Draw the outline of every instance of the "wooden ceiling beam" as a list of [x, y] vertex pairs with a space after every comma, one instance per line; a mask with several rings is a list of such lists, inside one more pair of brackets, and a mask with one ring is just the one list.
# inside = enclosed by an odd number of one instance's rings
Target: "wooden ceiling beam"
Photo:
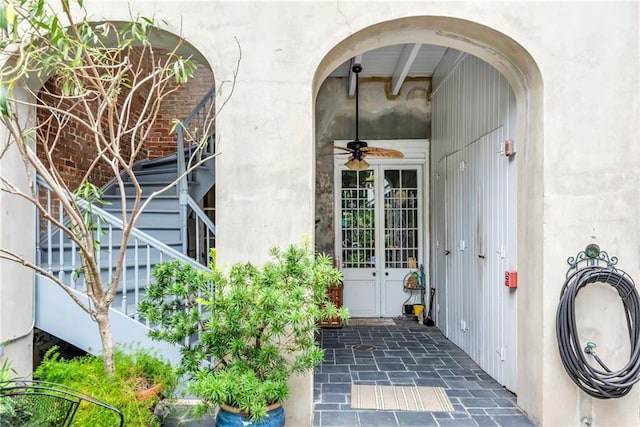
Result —
[[420, 44], [406, 44], [404, 47], [400, 57], [397, 63], [391, 79], [391, 93], [393, 96], [397, 96], [407, 76], [412, 65], [415, 60], [422, 45]]

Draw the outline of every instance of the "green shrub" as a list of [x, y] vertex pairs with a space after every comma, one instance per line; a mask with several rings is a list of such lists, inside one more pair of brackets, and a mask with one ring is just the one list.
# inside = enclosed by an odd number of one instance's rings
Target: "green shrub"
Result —
[[[47, 352], [43, 361], [34, 373], [34, 378], [45, 381], [62, 384], [110, 404], [123, 412], [126, 426], [158, 426], [160, 422], [153, 416], [153, 410], [160, 397], [154, 397], [144, 400], [137, 399], [137, 392], [158, 383], [163, 383], [163, 394], [168, 395], [175, 389], [177, 378], [170, 364], [142, 349], [126, 352], [120, 349], [116, 350], [116, 373], [111, 377], [105, 373], [102, 357], [89, 355], [69, 360], [61, 359], [58, 348], [54, 347]], [[111, 427], [116, 424], [114, 414], [95, 405], [82, 403], [74, 419], [73, 426]]]
[[[173, 261], [157, 265], [153, 272], [156, 282], [148, 288], [146, 298], [139, 306], [142, 317], [159, 327], [149, 333], [152, 338], [178, 344], [198, 332], [199, 340], [191, 346], [182, 348], [180, 372], [186, 373], [188, 380], [187, 389], [204, 400], [206, 405], [226, 405], [238, 408], [255, 420], [263, 418], [269, 405], [282, 402], [289, 396], [288, 380], [291, 375], [309, 372], [322, 361], [324, 354], [313, 335], [320, 320], [333, 317], [348, 318], [347, 310], [336, 307], [328, 298], [328, 288], [340, 282], [342, 275], [334, 267], [329, 256], [316, 254], [307, 239], [302, 245], [291, 245], [283, 250], [277, 248], [271, 249], [271, 260], [258, 267], [248, 263], [238, 263], [225, 270], [216, 265], [215, 250], [211, 255], [211, 274], [198, 271], [189, 264]], [[206, 310], [200, 310], [198, 304], [205, 306]]]

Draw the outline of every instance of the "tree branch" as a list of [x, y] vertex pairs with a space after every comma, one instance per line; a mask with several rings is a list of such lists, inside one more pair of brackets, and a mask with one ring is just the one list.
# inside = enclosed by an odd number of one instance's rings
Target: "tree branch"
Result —
[[79, 307], [95, 320], [95, 312], [74, 294], [72, 288], [65, 284], [51, 272], [27, 260], [23, 257], [9, 250], [0, 248], [0, 258], [20, 264], [46, 277], [55, 283], [67, 293]]

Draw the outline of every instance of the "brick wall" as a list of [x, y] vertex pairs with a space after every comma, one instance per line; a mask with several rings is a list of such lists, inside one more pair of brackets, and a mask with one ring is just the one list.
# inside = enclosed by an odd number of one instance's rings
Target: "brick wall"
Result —
[[[81, 121], [87, 121], [87, 116], [81, 107], [75, 107], [73, 98], [58, 98], [59, 92], [54, 80], [50, 79], [38, 95], [42, 102], [67, 110], [75, 110], [79, 119], [66, 121], [61, 127], [45, 109], [38, 109], [37, 116], [39, 123], [46, 125], [40, 127], [38, 137], [38, 155], [45, 164], [49, 164], [50, 160], [45, 154], [47, 150], [51, 151], [51, 162], [69, 185], [72, 190], [77, 188], [97, 153], [96, 148], [91, 139], [91, 131], [83, 128]], [[155, 158], [164, 156], [175, 152], [176, 143], [175, 134], [169, 134], [173, 118], [185, 119], [200, 100], [213, 84], [212, 72], [203, 66], [199, 66], [194, 78], [166, 98], [162, 103], [158, 117], [145, 143], [144, 148], [137, 158]], [[102, 186], [113, 177], [113, 172], [107, 164], [101, 163], [95, 166], [88, 180], [98, 186]], [[134, 100], [131, 116], [135, 119], [142, 106], [143, 94]], [[130, 155], [129, 138], [122, 138], [121, 150], [124, 155]], [[164, 53], [156, 51], [156, 61]], [[57, 143], [53, 144], [57, 134]], [[149, 58], [145, 59], [150, 66]], [[174, 88], [178, 85], [172, 82]]]
[[176, 118], [182, 120], [186, 119], [195, 107], [214, 84], [213, 76], [210, 70], [204, 66], [200, 65], [194, 73], [194, 78], [190, 80], [178, 90], [172, 93], [166, 98], [156, 124], [147, 142], [148, 156], [151, 159], [165, 156], [174, 153], [176, 149], [176, 137], [175, 133], [169, 133], [173, 125], [172, 121]]
[[[37, 150], [39, 158], [47, 167], [56, 169], [72, 191], [80, 185], [84, 175], [97, 155], [97, 149], [93, 141], [93, 132], [85, 127], [82, 123], [88, 121], [88, 116], [83, 108], [75, 106], [75, 100], [70, 97], [60, 97], [60, 90], [56, 87], [55, 80], [51, 79], [45, 83], [39, 95], [41, 105], [54, 106], [61, 110], [73, 111], [77, 118], [58, 123], [58, 117], [51, 115], [46, 107], [37, 109], [38, 129], [38, 143]], [[99, 186], [104, 184], [114, 175], [106, 163], [100, 162], [94, 168], [89, 177], [89, 181]]]

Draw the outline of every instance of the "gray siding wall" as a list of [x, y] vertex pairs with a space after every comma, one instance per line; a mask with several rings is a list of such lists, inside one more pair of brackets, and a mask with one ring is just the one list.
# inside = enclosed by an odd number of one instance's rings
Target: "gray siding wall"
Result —
[[432, 100], [432, 160], [431, 169], [432, 191], [431, 195], [432, 235], [432, 279], [437, 288], [436, 301], [438, 325], [451, 340], [463, 349], [487, 372], [511, 390], [515, 391], [517, 367], [516, 304], [517, 290], [504, 287], [504, 271], [516, 269], [516, 156], [508, 157], [503, 153], [505, 139], [514, 138], [515, 100], [509, 84], [495, 69], [481, 60], [469, 55], [442, 62], [447, 66], [437, 72]]

